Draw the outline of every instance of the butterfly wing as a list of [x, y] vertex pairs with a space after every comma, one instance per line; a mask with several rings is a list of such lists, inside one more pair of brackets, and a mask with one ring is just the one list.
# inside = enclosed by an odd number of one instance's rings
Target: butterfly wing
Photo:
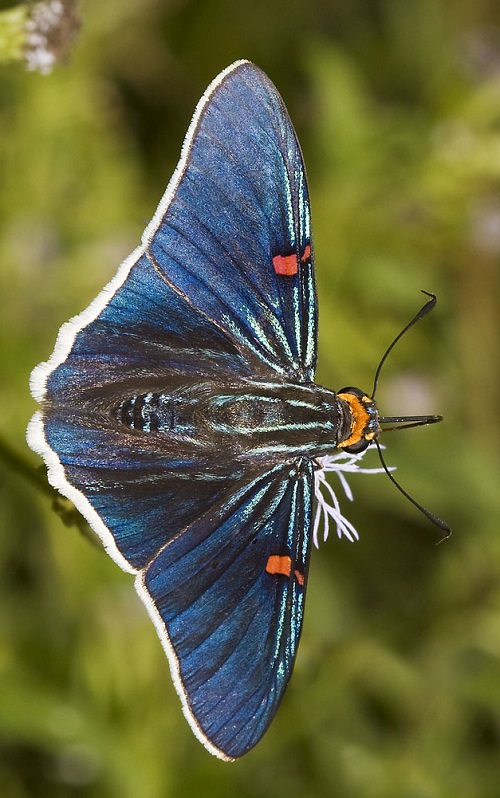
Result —
[[[259, 524], [234, 510], [231, 523], [227, 514], [245, 489], [249, 492], [240, 504], [249, 514], [260, 479], [269, 481], [266, 496], [271, 505], [281, 496], [274, 522], [266, 522], [265, 540], [274, 540], [279, 558], [279, 540], [294, 533], [296, 540], [309, 540], [310, 514], [304, 503], [310, 492], [285, 472], [278, 480], [259, 475], [250, 461], [244, 467], [209, 456], [180, 431], [164, 436], [119, 426], [113, 410], [122, 397], [155, 391], [177, 392], [200, 382], [227, 379], [309, 382], [313, 377], [316, 357], [316, 305], [307, 188], [299, 146], [282, 100], [266, 76], [249, 62], [238, 62], [215, 79], [200, 102], [188, 132], [177, 169], [140, 246], [121, 266], [116, 276], [85, 311], [62, 327], [51, 359], [34, 370], [31, 392], [43, 405], [30, 424], [27, 442], [45, 458], [51, 483], [74, 503], [101, 537], [110, 555], [126, 570], [139, 573], [140, 593], [156, 623], [169, 652], [182, 646], [170, 611], [162, 608], [166, 593], [159, 572], [151, 582], [153, 570], [163, 563], [172, 575], [166, 551], [191, 538], [188, 530], [203, 528], [213, 536], [210, 547], [225, 534], [228, 551], [239, 539], [239, 526], [259, 540]], [[230, 715], [219, 709], [215, 713], [221, 728], [212, 736], [209, 718], [198, 705], [198, 695], [210, 695], [199, 670], [197, 687], [180, 688], [183, 672], [175, 663], [188, 663], [184, 655], [170, 653], [171, 666], [193, 725], [208, 747], [232, 757], [254, 744], [273, 715], [292, 666], [302, 618], [291, 581], [286, 593], [287, 618], [266, 615], [265, 605], [256, 611], [260, 621], [243, 645], [231, 642], [235, 651], [245, 652], [261, 644], [258, 633], [268, 635], [267, 654], [278, 644], [288, 650], [274, 655], [276, 684], [264, 681], [265, 657], [259, 655], [263, 702], [270, 706], [256, 711], [260, 722], [248, 720], [247, 743], [231, 748], [223, 728]], [[241, 603], [236, 602], [229, 631], [236, 632]], [[241, 739], [245, 710], [238, 713]], [[260, 568], [255, 584], [268, 579]], [[214, 667], [214, 679], [227, 671]], [[246, 561], [256, 544], [246, 549]], [[245, 691], [257, 682], [252, 676]], [[201, 558], [202, 547], [191, 557]]]
[[196, 735], [213, 754], [230, 759], [242, 756], [259, 741], [275, 714], [292, 670], [300, 634], [309, 556], [313, 470], [311, 460], [301, 460], [277, 466], [236, 491], [228, 498], [195, 521], [192, 526], [163, 548], [138, 578], [138, 589], [154, 621], [170, 661], [172, 673], [187, 718]]
[[300, 148], [285, 106], [274, 86], [263, 72], [249, 62], [239, 62], [223, 72], [208, 89], [195, 114], [183, 148], [183, 156], [172, 181], [146, 233], [146, 250], [156, 269], [197, 307], [201, 308], [241, 346], [254, 352], [262, 365], [266, 364], [272, 371], [297, 381], [313, 380], [316, 360], [317, 316], [307, 184]]
[[49, 467], [49, 481], [74, 503], [103, 541], [109, 554], [124, 570], [134, 573], [148, 564], [161, 547], [187, 527], [210, 506], [219, 501], [250, 476], [241, 466], [209, 457], [178, 435], [170, 436], [166, 442], [161, 435], [139, 434], [113, 427], [105, 416], [101, 419], [94, 408], [93, 413], [65, 408], [52, 408], [44, 417], [39, 413], [33, 417], [29, 430], [30, 445], [44, 457]]
[[[109, 408], [123, 396], [228, 377], [275, 379], [286, 373], [300, 379], [313, 376], [316, 353], [316, 299], [311, 255], [303, 257], [311, 243], [307, 187], [299, 146], [283, 102], [267, 77], [253, 64], [238, 62], [217, 77], [199, 103], [183, 147], [181, 160], [140, 247], [123, 263], [115, 277], [88, 308], [61, 328], [53, 356], [33, 371], [32, 393], [44, 406], [29, 426], [28, 443], [47, 460], [50, 482], [73, 501], [102, 538], [112, 557], [128, 571], [143, 567], [156, 550], [241, 479], [242, 475], [207, 460], [177, 436], [165, 439], [130, 436], [110, 416]], [[273, 259], [284, 268], [276, 270]]]

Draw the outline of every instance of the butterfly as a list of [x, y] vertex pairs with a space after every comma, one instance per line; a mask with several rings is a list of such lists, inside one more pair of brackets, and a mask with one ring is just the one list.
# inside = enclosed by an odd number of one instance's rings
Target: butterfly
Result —
[[198, 104], [182, 148], [180, 160], [142, 242], [89, 307], [61, 328], [52, 357], [32, 372], [31, 393], [43, 405], [28, 425], [28, 445], [45, 459], [51, 484], [70, 499], [101, 538], [108, 553], [123, 569], [136, 575], [135, 586], [151, 617], [168, 658], [173, 680], [192, 731], [211, 753], [227, 761], [243, 756], [259, 741], [275, 715], [292, 672], [301, 631], [311, 548], [315, 478], [323, 457], [338, 449], [356, 454], [381, 432], [375, 403], [355, 387], [336, 393], [314, 384], [317, 349], [317, 306], [308, 189], [301, 151], [284, 103], [269, 78], [249, 61], [238, 61], [216, 76]]

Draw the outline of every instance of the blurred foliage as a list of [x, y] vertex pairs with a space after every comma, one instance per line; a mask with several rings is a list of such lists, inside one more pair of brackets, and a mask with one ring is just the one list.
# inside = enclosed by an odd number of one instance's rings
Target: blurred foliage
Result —
[[[0, 356], [1, 362], [0, 487], [0, 793], [11, 798], [80, 796], [84, 798], [335, 796], [341, 798], [497, 798], [500, 781], [500, 537], [499, 533], [500, 355], [500, 6], [481, 0], [349, 0], [238, 0], [105, 0], [85, 0], [82, 32], [68, 62], [44, 77], [12, 63], [0, 71]], [[85, 307], [137, 243], [172, 171], [195, 103], [214, 74], [240, 56], [252, 59], [270, 75], [284, 96], [302, 142], [310, 180], [321, 313], [319, 382], [333, 388], [356, 383], [370, 391], [375, 367], [389, 341], [422, 304], [421, 288], [438, 293], [438, 309], [402, 341], [385, 366], [377, 399], [383, 413], [444, 412], [443, 425], [387, 436], [387, 458], [412, 494], [451, 523], [455, 535], [437, 548], [438, 533], [380, 476], [359, 478], [352, 484], [356, 500], [347, 512], [362, 535], [358, 545], [332, 539], [314, 554], [303, 637], [294, 675], [276, 721], [256, 749], [235, 765], [222, 764], [205, 752], [186, 727], [155, 632], [134, 592], [131, 580], [73, 527], [65, 527], [33, 476], [40, 463], [24, 444], [24, 428], [35, 407], [27, 388], [31, 368], [51, 353], [58, 325]]]

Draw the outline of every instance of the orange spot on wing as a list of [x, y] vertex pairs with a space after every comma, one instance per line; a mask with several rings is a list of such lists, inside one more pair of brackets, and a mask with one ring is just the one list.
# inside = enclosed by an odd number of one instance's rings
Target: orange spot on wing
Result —
[[276, 274], [291, 276], [296, 274], [298, 270], [298, 263], [296, 254], [286, 256], [278, 255], [273, 258], [273, 266]]
[[301, 261], [305, 262], [306, 261], [311, 257], [311, 250], [310, 245], [306, 245], [306, 246], [303, 253], [301, 257]]
[[270, 574], [278, 574], [290, 577], [292, 565], [292, 559], [288, 556], [271, 555], [268, 559], [266, 566], [266, 572]]

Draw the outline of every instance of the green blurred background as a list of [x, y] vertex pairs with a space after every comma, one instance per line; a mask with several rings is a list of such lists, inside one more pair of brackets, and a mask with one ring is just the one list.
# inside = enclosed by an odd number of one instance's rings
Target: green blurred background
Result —
[[[340, 798], [497, 798], [500, 793], [500, 527], [499, 473], [500, 125], [500, 4], [483, 0], [133, 0], [87, 0], [82, 9], [83, 29], [67, 63], [45, 77], [12, 64], [0, 70], [0, 440], [0, 795], [99, 798], [329, 796]], [[331, 537], [313, 557], [304, 629], [295, 672], [275, 722], [256, 749], [234, 765], [215, 760], [199, 745], [185, 723], [156, 634], [127, 577], [74, 527], [65, 526], [33, 479], [41, 461], [25, 447], [24, 430], [35, 405], [28, 392], [31, 367], [51, 353], [59, 325], [87, 306], [139, 239], [177, 162], [181, 141], [199, 96], [218, 71], [241, 56], [253, 60], [269, 74], [284, 97], [302, 143], [310, 181], [320, 305], [319, 382], [334, 389], [350, 383], [371, 390], [374, 370], [387, 344], [422, 304], [421, 288], [437, 293], [439, 307], [401, 342], [384, 369], [377, 399], [383, 413], [443, 412], [443, 425], [388, 435], [386, 457], [409, 492], [453, 525], [454, 535], [437, 547], [439, 534], [381, 475], [351, 479], [356, 501], [344, 510], [362, 535], [357, 545]], [[24, 460], [27, 471], [7, 455], [9, 448]]]

